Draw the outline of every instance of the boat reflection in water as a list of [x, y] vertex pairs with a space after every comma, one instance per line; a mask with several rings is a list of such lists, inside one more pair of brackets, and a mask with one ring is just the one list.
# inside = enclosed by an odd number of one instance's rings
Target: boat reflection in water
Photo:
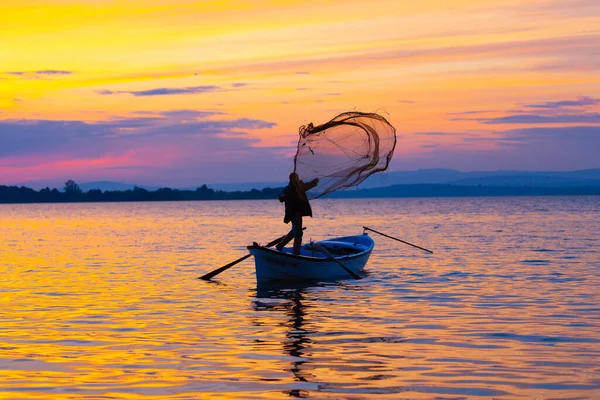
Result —
[[[335, 286], [342, 290], [347, 289], [357, 289], [343, 281], [333, 283], [318, 283], [299, 285], [288, 284], [284, 287], [259, 285], [256, 289], [256, 297], [252, 304], [256, 312], [271, 311], [280, 314], [266, 319], [258, 317], [255, 321], [255, 326], [259, 326], [263, 329], [275, 329], [284, 327], [285, 338], [282, 338], [281, 343], [285, 354], [291, 357], [291, 366], [285, 369], [292, 373], [291, 380], [285, 393], [292, 397], [304, 397], [309, 395], [309, 391], [320, 391], [328, 386], [327, 380], [313, 374], [317, 368], [311, 368], [310, 364], [318, 364], [319, 362], [313, 359], [314, 348], [315, 344], [314, 338], [320, 335], [316, 329], [320, 324], [314, 320], [315, 314], [319, 313], [315, 306], [316, 299], [312, 296], [314, 291], [327, 287]], [[277, 326], [265, 327], [265, 320], [272, 322], [280, 321], [282, 316], [286, 318], [281, 322], [276, 323]]]
[[[298, 287], [288, 287], [268, 286], [262, 285], [257, 287], [256, 292], [256, 299], [253, 304], [256, 311], [271, 311], [284, 313], [288, 318], [284, 323], [286, 327], [285, 336], [287, 337], [282, 342], [283, 348], [285, 352], [294, 358], [289, 369], [293, 376], [293, 380], [297, 382], [310, 382], [312, 377], [310, 373], [303, 371], [302, 367], [306, 363], [311, 362], [306, 353], [313, 342], [309, 335], [315, 332], [307, 329], [305, 325], [305, 320], [308, 308], [304, 303], [306, 292], [309, 287], [305, 285]], [[293, 397], [304, 397], [306, 391], [298, 388], [293, 388], [286, 392]], [[318, 389], [318, 386], [311, 389]]]

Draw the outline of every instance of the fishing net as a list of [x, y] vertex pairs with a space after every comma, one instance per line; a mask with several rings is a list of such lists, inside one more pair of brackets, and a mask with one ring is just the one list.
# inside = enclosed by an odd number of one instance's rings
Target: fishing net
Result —
[[374, 173], [386, 170], [393, 155], [396, 143], [396, 130], [384, 117], [374, 113], [347, 112], [338, 115], [327, 123], [317, 126], [310, 124], [300, 127], [297, 150], [294, 160], [294, 170], [305, 183], [317, 177], [320, 181], [316, 187], [307, 192], [308, 198], [313, 199], [335, 191], [349, 188], [358, 185]]

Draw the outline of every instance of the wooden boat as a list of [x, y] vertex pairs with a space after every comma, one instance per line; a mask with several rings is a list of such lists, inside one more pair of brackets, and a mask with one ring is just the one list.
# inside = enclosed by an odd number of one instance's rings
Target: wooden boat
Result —
[[[311, 243], [307, 243], [302, 246], [299, 255], [293, 255], [291, 247], [285, 248], [281, 251], [261, 246], [255, 243], [247, 248], [255, 259], [256, 276], [257, 282], [276, 281], [323, 280], [332, 280], [350, 278], [349, 273], [335, 261], [319, 250]], [[334, 238], [321, 241], [316, 243], [324, 248], [348, 269], [355, 273], [360, 272], [365, 266], [374, 247], [374, 241], [365, 233], [361, 235]]]

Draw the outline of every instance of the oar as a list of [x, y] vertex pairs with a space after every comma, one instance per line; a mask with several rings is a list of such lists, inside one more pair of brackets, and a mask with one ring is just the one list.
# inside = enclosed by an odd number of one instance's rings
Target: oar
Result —
[[[248, 254], [226, 265], [204, 275], [198, 278], [199, 279], [208, 280], [230, 268], [243, 261], [251, 256], [251, 254]], [[276, 239], [264, 246], [265, 247], [271, 247], [277, 244], [287, 236], [287, 234]], [[307, 229], [303, 226], [303, 230]]]
[[331, 254], [331, 253], [322, 246], [315, 242], [312, 242], [312, 245], [318, 250], [323, 253], [330, 259], [334, 261], [350, 274], [353, 278], [357, 280], [361, 279], [362, 278], [348, 268]]
[[363, 226], [363, 229], [368, 230], [383, 236], [400, 242], [414, 247], [425, 251], [433, 254], [433, 252], [432, 251], [416, 245], [410, 243], [394, 237], [385, 234], [375, 230], [368, 227]]
[[[215, 276], [234, 266], [239, 263], [251, 256], [251, 254], [248, 254], [226, 265], [204, 275], [197, 279], [209, 280]], [[275, 245], [285, 238], [286, 235], [285, 235], [268, 243], [265, 247], [271, 247]]]

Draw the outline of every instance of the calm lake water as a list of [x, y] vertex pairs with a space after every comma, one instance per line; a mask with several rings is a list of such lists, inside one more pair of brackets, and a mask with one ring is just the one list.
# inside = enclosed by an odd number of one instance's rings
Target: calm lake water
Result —
[[245, 246], [255, 241], [265, 243], [288, 231], [282, 221], [283, 207], [276, 201], [263, 201], [10, 205], [0, 205], [0, 399], [110, 399], [281, 398], [292, 397], [362, 399], [600, 399], [600, 197], [539, 197], [521, 198], [314, 200], [314, 219], [307, 219], [306, 240], [361, 233], [363, 224], [434, 251], [432, 255], [374, 234], [376, 246], [362, 279], [293, 288], [257, 288], [252, 257], [220, 275], [213, 284], [195, 278], [246, 254]]

